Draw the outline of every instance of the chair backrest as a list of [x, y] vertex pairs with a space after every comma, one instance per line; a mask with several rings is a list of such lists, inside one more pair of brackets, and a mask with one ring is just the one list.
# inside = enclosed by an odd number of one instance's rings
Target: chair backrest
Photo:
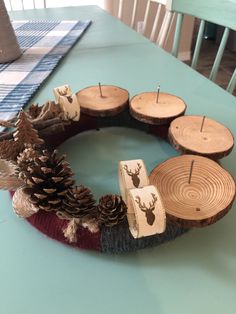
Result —
[[[167, 0], [166, 6], [169, 11], [173, 13], [178, 13], [177, 18], [176, 27], [172, 51], [172, 53], [176, 58], [178, 54], [180, 40], [181, 30], [184, 15], [190, 15], [200, 19], [201, 20], [194, 51], [191, 65], [195, 70], [197, 65], [204, 32], [205, 25], [205, 21], [211, 22], [224, 27], [224, 31], [209, 77], [210, 80], [215, 81], [219, 68], [220, 64], [228, 38], [230, 30], [236, 30], [236, 0], [198, 0], [194, 1], [184, 0]], [[227, 90], [232, 93], [236, 85], [236, 67], [231, 78], [227, 87]]]
[[[163, 47], [168, 37], [168, 33], [174, 20], [174, 15], [169, 11], [165, 11], [165, 6], [168, 0], [148, 0], [146, 3], [142, 31], [142, 33], [145, 33], [148, 25], [149, 18], [151, 11], [151, 7], [152, 3], [157, 3], [155, 15], [153, 22], [151, 26], [151, 30], [149, 39], [153, 42], [156, 42], [159, 46]], [[138, 8], [141, 1], [137, 0], [134, 0], [129, 23], [129, 26], [135, 29], [135, 23], [137, 16]], [[118, 13], [117, 17], [122, 20], [124, 13], [124, 0], [119, 0]], [[160, 13], [164, 9], [165, 12], [162, 21], [161, 18], [162, 14]], [[156, 41], [155, 39], [158, 26], [160, 27], [158, 34]]]
[[41, 7], [46, 8], [46, 0], [41, 1], [33, 0], [13, 0], [4, 0], [6, 7], [8, 11], [19, 10], [24, 10], [28, 8], [32, 8], [35, 9], [39, 6], [38, 5]]

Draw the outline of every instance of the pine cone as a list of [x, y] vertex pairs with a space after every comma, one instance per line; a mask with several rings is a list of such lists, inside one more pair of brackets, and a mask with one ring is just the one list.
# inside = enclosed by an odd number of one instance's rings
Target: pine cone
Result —
[[96, 215], [97, 211], [95, 204], [96, 202], [90, 190], [82, 185], [78, 186], [80, 187], [76, 187], [69, 190], [66, 195], [60, 210], [57, 214], [60, 218], [79, 218], [85, 220], [96, 218], [97, 214]]
[[60, 209], [67, 193], [72, 187], [75, 182], [71, 179], [73, 174], [69, 165], [65, 160], [64, 156], [60, 157], [56, 150], [52, 153], [44, 149], [39, 155], [33, 156], [33, 151], [26, 151], [24, 155], [31, 154], [30, 160], [33, 159], [30, 163], [25, 162], [25, 158], [21, 156], [18, 161], [19, 171], [19, 177], [23, 179], [27, 186], [25, 191], [30, 197], [29, 201], [40, 209], [47, 211], [56, 211]]
[[100, 198], [98, 208], [99, 216], [99, 220], [100, 224], [102, 224], [108, 227], [112, 227], [122, 222], [126, 215], [127, 209], [126, 205], [122, 199], [122, 197], [117, 195], [111, 195], [106, 195]]
[[26, 147], [24, 151], [18, 155], [17, 159], [18, 169], [18, 175], [20, 180], [26, 181], [27, 176], [26, 176], [24, 171], [21, 171], [21, 169], [27, 169], [28, 166], [33, 166], [34, 164], [34, 159], [40, 155], [40, 152], [36, 150], [29, 146], [30, 147]]

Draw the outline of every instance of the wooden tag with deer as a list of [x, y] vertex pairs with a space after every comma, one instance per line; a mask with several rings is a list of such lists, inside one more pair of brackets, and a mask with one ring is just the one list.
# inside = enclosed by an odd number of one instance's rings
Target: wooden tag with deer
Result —
[[72, 93], [71, 89], [70, 89], [69, 85], [66, 85], [55, 88], [54, 89], [54, 95], [56, 100], [60, 106], [64, 113], [64, 119], [67, 120], [79, 121], [80, 115], [80, 108], [76, 95]]
[[149, 185], [142, 188], [130, 189], [128, 193], [128, 211], [127, 216], [129, 224], [130, 231], [134, 238], [138, 238], [162, 233], [165, 231], [166, 225], [166, 217], [164, 208], [162, 202], [161, 197], [156, 187], [152, 185]]
[[59, 102], [59, 98], [62, 96], [66, 96], [68, 97], [68, 101], [70, 101], [70, 98], [72, 94], [72, 91], [69, 85], [62, 85], [64, 86], [60, 86], [53, 89], [55, 99], [58, 104]]
[[137, 160], [120, 161], [119, 166], [119, 182], [121, 194], [124, 200], [126, 201], [127, 199], [127, 192], [129, 189], [138, 188], [145, 186], [149, 184], [149, 180], [145, 165], [144, 164], [143, 160], [139, 159]]

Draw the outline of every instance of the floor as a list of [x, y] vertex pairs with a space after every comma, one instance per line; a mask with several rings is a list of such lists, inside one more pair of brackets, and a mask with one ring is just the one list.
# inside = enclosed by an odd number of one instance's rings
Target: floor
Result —
[[[200, 73], [207, 77], [209, 76], [215, 57], [217, 52], [218, 46], [216, 43], [215, 39], [204, 39], [202, 45], [200, 54], [197, 69]], [[221, 63], [218, 74], [216, 79], [216, 83], [225, 89], [226, 88], [234, 70], [236, 66], [236, 52], [230, 51], [229, 49], [225, 49], [225, 50]], [[195, 29], [194, 34], [197, 34], [197, 24]], [[233, 93], [236, 97], [236, 88]], [[194, 45], [195, 39], [193, 42], [193, 48], [194, 50]]]

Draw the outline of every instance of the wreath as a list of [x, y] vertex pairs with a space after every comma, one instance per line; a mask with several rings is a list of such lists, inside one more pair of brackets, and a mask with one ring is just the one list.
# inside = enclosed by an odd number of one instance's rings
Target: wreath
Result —
[[[142, 184], [142, 180], [150, 180], [144, 175], [140, 177], [140, 171], [146, 171], [144, 165], [141, 160], [120, 163], [120, 184], [125, 185], [122, 195], [106, 194], [97, 201], [89, 188], [82, 185], [77, 186], [73, 176], [73, 171], [65, 156], [60, 154], [55, 148], [68, 138], [85, 130], [98, 128], [98, 118], [79, 110], [69, 111], [64, 107], [66, 102], [73, 103], [76, 98], [70, 94], [67, 89], [59, 93], [60, 99], [57, 104], [51, 100], [42, 106], [32, 104], [27, 111], [21, 110], [16, 118], [9, 121], [0, 121], [0, 125], [8, 129], [0, 134], [0, 158], [2, 171], [0, 173], [0, 188], [11, 191], [13, 207], [16, 214], [26, 219], [39, 230], [50, 237], [72, 246], [81, 248], [113, 253], [127, 252], [157, 245], [172, 239], [188, 231], [195, 224], [190, 219], [188, 224], [185, 219], [181, 219], [169, 212], [165, 213], [162, 200], [163, 196], [156, 187], [149, 187], [148, 182]], [[231, 208], [235, 194], [235, 185], [233, 180], [227, 172], [227, 180], [232, 180], [230, 187], [231, 191], [227, 205], [224, 209], [214, 215], [214, 219], [201, 220], [201, 226], [215, 222], [224, 215]], [[134, 120], [130, 116], [127, 105], [122, 104], [122, 110], [114, 115], [123, 115], [121, 125], [140, 127], [141, 123]], [[166, 127], [154, 126], [148, 129], [152, 133], [163, 136], [163, 130], [168, 132], [168, 123]], [[133, 188], [126, 186], [125, 180], [130, 180]], [[150, 198], [145, 199], [148, 190]], [[148, 229], [142, 228], [146, 222]], [[109, 117], [111, 123], [114, 118]], [[166, 184], [163, 178], [162, 185]], [[141, 218], [137, 221], [139, 214]], [[137, 230], [141, 231], [139, 236]], [[213, 160], [209, 161], [216, 164]]]

